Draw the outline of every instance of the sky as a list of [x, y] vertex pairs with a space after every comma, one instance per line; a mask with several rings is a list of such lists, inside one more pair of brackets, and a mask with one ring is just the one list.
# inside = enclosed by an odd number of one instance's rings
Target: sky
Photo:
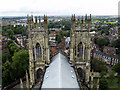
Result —
[[63, 15], [73, 15], [71, 14], [82, 15], [88, 14], [97, 15], [118, 15], [118, 3], [120, 0], [1, 0], [0, 11], [0, 16], [26, 16], [28, 14], [38, 15], [42, 15], [46, 14], [51, 16], [58, 15], [56, 16]]

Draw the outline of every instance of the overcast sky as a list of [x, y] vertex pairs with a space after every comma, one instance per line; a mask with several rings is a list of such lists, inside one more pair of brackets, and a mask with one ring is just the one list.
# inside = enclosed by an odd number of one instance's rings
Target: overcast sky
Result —
[[45, 15], [43, 14], [52, 15], [70, 15], [75, 13], [75, 14], [79, 15], [83, 15], [87, 13], [87, 14], [98, 15], [117, 15], [118, 13], [118, 1], [120, 0], [1, 0], [0, 11], [0, 16], [27, 16], [25, 15], [33, 13], [33, 15]]

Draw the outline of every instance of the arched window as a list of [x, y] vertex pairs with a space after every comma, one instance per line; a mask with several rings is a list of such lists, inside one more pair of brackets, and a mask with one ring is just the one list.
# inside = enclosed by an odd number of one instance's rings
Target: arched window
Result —
[[37, 43], [36, 46], [36, 58], [41, 58], [42, 56], [41, 48], [39, 43]]
[[83, 46], [81, 41], [78, 45], [78, 55], [77, 56], [81, 58], [82, 58], [83, 54]]
[[83, 69], [79, 68], [77, 69], [78, 75], [79, 77], [81, 82], [84, 83], [85, 82], [84, 73]]
[[33, 48], [33, 60], [35, 60], [35, 58], [34, 47]]
[[85, 47], [84, 54], [84, 59], [87, 60], [87, 47]]
[[77, 71], [80, 78], [83, 78], [83, 70], [80, 68], [78, 68]]
[[43, 70], [42, 69], [38, 69], [37, 72], [36, 76], [37, 74], [36, 78], [37, 76], [36, 80], [38, 82], [41, 78], [43, 74]]

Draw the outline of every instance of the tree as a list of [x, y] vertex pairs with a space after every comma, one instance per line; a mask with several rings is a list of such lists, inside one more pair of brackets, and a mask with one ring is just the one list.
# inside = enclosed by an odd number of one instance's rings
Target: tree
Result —
[[62, 39], [64, 35], [63, 31], [59, 31], [59, 34]]
[[29, 57], [28, 51], [24, 50], [21, 50], [19, 51], [13, 54], [15, 55], [12, 57], [13, 64], [12, 62], [12, 67], [14, 71], [14, 73], [16, 73], [15, 77], [18, 78], [19, 78], [25, 75], [25, 71], [28, 69], [28, 65]]
[[99, 82], [100, 84], [100, 89], [107, 89], [108, 88], [108, 84], [106, 79], [103, 78], [99, 80], [101, 81]]
[[13, 30], [9, 29], [7, 31], [7, 36], [11, 38], [12, 39], [16, 38], [14, 37], [14, 33]]
[[6, 52], [2, 52], [2, 63], [5, 63], [7, 61], [11, 61], [12, 58], [11, 57], [10, 53]]
[[116, 54], [120, 54], [120, 39], [116, 39], [116, 40], [112, 42], [112, 46], [113, 46], [118, 49], [116, 49]]
[[7, 84], [11, 83], [12, 79], [11, 80], [12, 72], [11, 63], [8, 61], [6, 61], [2, 66], [2, 70], [3, 68], [2, 73], [2, 82], [3, 86], [7, 85]]
[[68, 32], [64, 33], [64, 36], [69, 37], [70, 37], [70, 29]]
[[108, 69], [107, 68], [104, 62], [99, 60], [95, 58], [93, 58], [92, 61], [91, 66], [92, 64], [92, 69], [96, 72], [101, 72], [99, 73], [103, 72], [107, 72]]
[[61, 41], [61, 36], [60, 35], [56, 35], [56, 40], [59, 44]]
[[7, 48], [8, 48], [11, 55], [13, 56], [15, 52], [17, 52], [21, 49], [23, 48], [17, 46], [12, 40], [11, 40], [7, 42]]
[[112, 46], [117, 47], [115, 48], [120, 48], [120, 39], [116, 39], [116, 40], [112, 42]]
[[111, 68], [120, 75], [120, 62], [118, 63], [117, 63]]
[[109, 43], [109, 39], [106, 37], [96, 37], [94, 40], [95, 43], [99, 45], [97, 46], [99, 46], [101, 51], [103, 51], [103, 46], [107, 46]]
[[115, 77], [114, 78], [114, 73], [115, 72], [111, 71], [109, 76], [112, 83], [112, 81], [113, 81]]

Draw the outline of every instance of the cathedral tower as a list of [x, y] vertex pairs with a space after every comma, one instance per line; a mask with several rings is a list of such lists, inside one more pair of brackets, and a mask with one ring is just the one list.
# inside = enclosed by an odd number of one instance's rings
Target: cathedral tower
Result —
[[70, 40], [71, 40], [70, 43], [70, 62], [73, 66], [74, 65], [75, 68], [78, 74], [78, 78], [80, 79], [80, 83], [81, 82], [88, 84], [90, 80], [89, 78], [90, 76], [90, 52], [91, 48], [90, 47], [90, 43], [91, 41], [89, 31], [90, 33], [91, 19], [91, 14], [88, 18], [87, 14], [85, 17], [85, 21], [82, 15], [81, 21], [79, 16], [78, 21], [77, 27], [75, 24], [75, 15], [72, 15], [71, 21], [72, 23], [71, 27]]
[[45, 66], [50, 63], [49, 54], [48, 38], [47, 18], [48, 17], [44, 15], [44, 25], [42, 28], [41, 21], [40, 17], [35, 17], [35, 21], [33, 16], [30, 16], [32, 17], [27, 16], [28, 25], [28, 29], [29, 33], [28, 33], [29, 49], [29, 66], [30, 82], [30, 88], [34, 86], [38, 81], [42, 82], [43, 77], [45, 69]]

